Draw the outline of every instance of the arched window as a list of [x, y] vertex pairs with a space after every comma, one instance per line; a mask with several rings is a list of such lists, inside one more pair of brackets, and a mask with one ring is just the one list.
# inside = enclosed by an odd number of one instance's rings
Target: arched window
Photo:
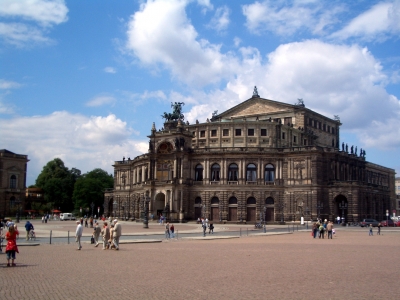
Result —
[[214, 204], [219, 204], [219, 198], [217, 197], [213, 197], [211, 200], [211, 205]]
[[268, 164], [265, 166], [265, 170], [264, 177], [265, 182], [273, 182], [275, 178], [275, 170], [273, 165], [272, 164]]
[[202, 202], [202, 201], [201, 197], [196, 197], [195, 200], [195, 204], [201, 204]]
[[231, 205], [237, 204], [237, 198], [236, 197], [233, 197], [229, 198], [229, 204], [233, 204]]
[[256, 181], [257, 179], [256, 172], [257, 168], [256, 170], [256, 165], [254, 164], [250, 164], [247, 166], [246, 181]]
[[203, 179], [203, 166], [200, 164], [198, 164], [195, 168], [195, 181], [202, 181]]
[[230, 164], [228, 170], [228, 181], [238, 181], [238, 167], [237, 165], [233, 163], [234, 164]]
[[252, 204], [256, 204], [256, 199], [253, 197], [249, 197], [247, 200], [247, 205]]
[[216, 163], [212, 165], [211, 170], [211, 181], [220, 181], [220, 166]]
[[272, 197], [268, 197], [267, 199], [266, 197], [265, 204], [268, 205], [273, 205], [274, 203], [274, 199]]
[[11, 175], [10, 180], [10, 188], [13, 189], [17, 188], [17, 179], [15, 175]]

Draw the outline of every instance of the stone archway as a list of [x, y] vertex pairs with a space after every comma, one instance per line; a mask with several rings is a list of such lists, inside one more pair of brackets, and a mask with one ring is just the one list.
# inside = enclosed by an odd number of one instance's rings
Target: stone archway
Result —
[[341, 219], [341, 223], [345, 222], [349, 222], [348, 217], [349, 204], [347, 199], [344, 195], [340, 194], [341, 195], [336, 196], [334, 200], [335, 206], [335, 217], [336, 219], [338, 215]]
[[159, 220], [160, 216], [164, 210], [165, 206], [165, 202], [166, 197], [164, 193], [161, 192], [156, 195], [154, 205], [153, 212], [153, 214], [154, 212]]

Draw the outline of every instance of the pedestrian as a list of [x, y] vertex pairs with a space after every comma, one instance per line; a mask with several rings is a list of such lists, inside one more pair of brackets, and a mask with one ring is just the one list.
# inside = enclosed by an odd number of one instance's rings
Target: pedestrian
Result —
[[109, 229], [110, 235], [110, 239], [108, 241], [108, 246], [107, 248], [111, 250], [111, 249], [115, 249], [115, 247], [113, 243], [114, 229], [114, 224], [111, 224], [110, 227], [110, 231]]
[[90, 228], [93, 228], [93, 217], [90, 217], [89, 224], [90, 222]]
[[209, 222], [207, 217], [205, 220], [206, 227], [208, 227], [208, 222]]
[[337, 223], [339, 226], [340, 222], [341, 219], [339, 215], [337, 218]]
[[80, 218], [80, 222], [83, 227], [83, 218]]
[[99, 225], [96, 220], [94, 229], [93, 234], [95, 242], [95, 247], [98, 247], [99, 243], [100, 242], [98, 242], [101, 231], [101, 229]]
[[166, 239], [169, 239], [170, 237], [170, 227], [169, 222], [167, 222], [165, 228], [165, 235]]
[[380, 235], [381, 228], [382, 226], [380, 222], [377, 227], [378, 227], [377, 235]]
[[327, 229], [328, 235], [327, 233], [328, 240], [329, 238], [332, 239], [333, 223], [334, 222], [329, 222], [327, 225]]
[[[8, 264], [7, 262], [7, 267], [13, 266], [17, 266], [14, 262], [16, 258], [16, 253], [19, 253], [18, 248], [16, 242], [17, 236], [19, 236], [19, 232], [13, 224], [8, 227], [8, 231], [5, 236], [5, 238], [7, 241], [6, 249], [6, 253]], [[11, 266], [10, 263], [10, 258], [11, 260]]]
[[34, 230], [32, 223], [31, 223], [28, 221], [27, 220], [25, 225], [26, 233], [26, 241], [30, 240], [29, 239], [29, 234], [30, 230]]
[[205, 238], [206, 234], [207, 227], [205, 222], [204, 221], [202, 225], [203, 231], [203, 235]]
[[210, 222], [209, 227], [209, 234], [213, 234], [213, 232], [214, 226], [212, 222]]
[[312, 227], [313, 233], [313, 238], [316, 238], [318, 229], [317, 223], [314, 222]]
[[44, 223], [44, 218], [45, 218], [43, 214], [42, 219], [42, 223]]
[[103, 250], [105, 250], [109, 248], [109, 246], [108, 242], [110, 238], [110, 231], [108, 227], [108, 223], [106, 222], [103, 223], [103, 227], [101, 231], [101, 232], [103, 243]]
[[87, 229], [88, 225], [88, 221], [86, 216], [84, 220], [85, 222], [85, 226]]
[[174, 238], [175, 237], [174, 232], [174, 226], [172, 223], [170, 227], [171, 238]]
[[117, 222], [119, 221], [116, 219], [115, 218], [114, 223], [113, 241], [115, 248], [115, 250], [119, 250], [119, 240], [122, 233], [122, 231], [121, 224]]
[[324, 233], [325, 229], [323, 225], [324, 224], [320, 224], [319, 229], [319, 238], [323, 237], [321, 238], [324, 239]]
[[77, 225], [76, 232], [75, 238], [76, 236], [76, 241], [78, 244], [78, 250], [81, 250], [82, 246], [81, 245], [81, 239], [83, 231], [83, 228], [80, 222], [81, 221], [76, 221]]
[[373, 236], [373, 229], [372, 224], [370, 224], [369, 229], [369, 236]]

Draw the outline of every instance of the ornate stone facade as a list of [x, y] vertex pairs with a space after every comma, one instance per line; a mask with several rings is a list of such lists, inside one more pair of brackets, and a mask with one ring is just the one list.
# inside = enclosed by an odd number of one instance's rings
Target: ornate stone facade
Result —
[[241, 221], [256, 222], [264, 219], [268, 222], [297, 221], [303, 216], [306, 220], [320, 218], [332, 220], [341, 215], [349, 222], [355, 222], [368, 217], [385, 220], [385, 210], [395, 208], [394, 170], [368, 162], [363, 150], [339, 144], [340, 122], [339, 118], [331, 119], [306, 108], [302, 100], [296, 106], [265, 99], [255, 93], [253, 97], [220, 114], [214, 112], [212, 119], [204, 123], [189, 124], [179, 120], [166, 121], [162, 130], [156, 130], [154, 123], [151, 131], [148, 152], [131, 160], [114, 161], [114, 188], [105, 192], [105, 213], [111, 215], [139, 219], [143, 217], [145, 202], [145, 191], [149, 192], [149, 214], [156, 218], [163, 213], [171, 220], [182, 221], [204, 217], [214, 221], [235, 222]]

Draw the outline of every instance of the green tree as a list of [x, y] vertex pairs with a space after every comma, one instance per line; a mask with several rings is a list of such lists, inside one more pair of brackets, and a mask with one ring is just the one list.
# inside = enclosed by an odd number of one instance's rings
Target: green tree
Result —
[[97, 214], [97, 207], [102, 207], [104, 200], [104, 190], [107, 188], [112, 188], [114, 183], [113, 176], [102, 169], [97, 168], [85, 174], [84, 174], [76, 181], [74, 189], [73, 196], [74, 205], [76, 210], [82, 209], [89, 208], [91, 214], [91, 203], [95, 204], [94, 205], [94, 210]]
[[72, 210], [73, 206], [72, 196], [73, 196], [74, 185], [76, 181], [80, 176], [80, 170], [74, 168], [70, 170], [65, 166], [63, 161], [59, 158], [56, 158], [46, 164], [36, 180], [36, 186], [44, 190], [44, 199], [48, 205], [55, 208], [59, 208], [63, 211], [68, 211]]

